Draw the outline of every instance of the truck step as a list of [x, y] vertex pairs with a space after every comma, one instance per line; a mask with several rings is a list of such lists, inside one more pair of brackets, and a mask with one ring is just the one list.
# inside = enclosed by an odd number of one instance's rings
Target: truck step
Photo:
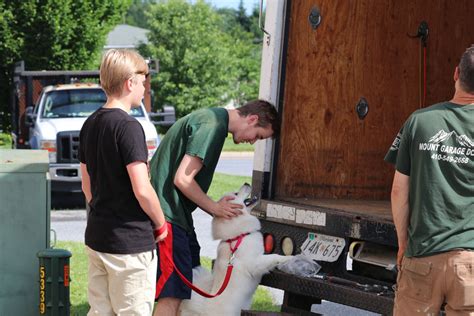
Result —
[[242, 316], [293, 316], [297, 314], [288, 313], [284, 312], [270, 312], [256, 311], [246, 310], [242, 310], [241, 315]]

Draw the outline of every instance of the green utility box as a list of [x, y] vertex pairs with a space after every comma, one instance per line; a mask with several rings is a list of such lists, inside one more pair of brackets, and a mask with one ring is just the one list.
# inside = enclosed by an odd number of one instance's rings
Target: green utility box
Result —
[[40, 293], [39, 314], [49, 316], [70, 316], [70, 272], [69, 259], [72, 255], [68, 250], [62, 249], [54, 249], [50, 248], [40, 251], [37, 255], [39, 259], [39, 287]]
[[50, 247], [50, 181], [48, 171], [49, 160], [47, 151], [31, 150], [0, 150], [0, 298], [0, 315], [30, 316], [38, 315], [39, 299], [39, 289], [38, 284], [39, 272], [37, 252]]

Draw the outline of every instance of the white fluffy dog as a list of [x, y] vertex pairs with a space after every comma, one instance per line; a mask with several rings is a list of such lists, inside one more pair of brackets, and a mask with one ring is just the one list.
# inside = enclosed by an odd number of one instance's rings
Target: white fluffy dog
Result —
[[200, 315], [225, 316], [240, 315], [242, 309], [250, 309], [253, 295], [263, 275], [267, 273], [279, 264], [293, 257], [274, 254], [264, 255], [263, 237], [260, 232], [261, 226], [259, 220], [254, 216], [250, 214], [251, 206], [245, 206], [245, 200], [251, 192], [251, 186], [245, 183], [236, 194], [231, 194], [236, 197], [231, 203], [238, 203], [243, 205], [243, 214], [228, 220], [215, 217], [212, 221], [212, 232], [214, 240], [221, 240], [218, 246], [217, 254], [212, 273], [200, 266], [193, 270], [193, 284], [210, 294], [216, 293], [223, 283], [231, 255], [231, 247], [234, 248], [238, 242], [235, 238], [243, 234], [247, 234], [242, 239], [240, 244], [234, 254], [233, 263], [234, 267], [228, 285], [222, 294], [214, 298], [205, 298], [193, 291], [191, 299], [182, 301], [180, 308], [181, 315]]

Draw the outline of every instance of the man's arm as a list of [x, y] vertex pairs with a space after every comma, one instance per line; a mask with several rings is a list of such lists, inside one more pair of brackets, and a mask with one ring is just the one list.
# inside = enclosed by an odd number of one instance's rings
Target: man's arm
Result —
[[[143, 162], [134, 162], [127, 165], [127, 169], [131, 182], [133, 191], [141, 207], [154, 223], [156, 230], [165, 224], [165, 219], [158, 197], [149, 180], [147, 165]], [[157, 241], [163, 240], [167, 235], [167, 231], [164, 231], [157, 239]]]
[[216, 216], [228, 218], [241, 214], [241, 205], [230, 203], [231, 197], [226, 197], [217, 202], [214, 201], [206, 195], [194, 179], [198, 172], [202, 169], [203, 165], [202, 161], [200, 158], [186, 154], [183, 158], [179, 166], [174, 179], [175, 186], [188, 198], [199, 206], [203, 210]]
[[86, 164], [82, 163], [80, 163], [81, 174], [82, 174], [81, 178], [82, 186], [82, 190], [85, 196], [87, 203], [91, 203], [90, 202], [92, 198], [90, 182], [90, 177], [88, 173]]
[[392, 213], [397, 234], [398, 240], [398, 246], [399, 248], [397, 256], [397, 263], [400, 267], [405, 250], [407, 246], [408, 238], [409, 214], [410, 214], [409, 205], [409, 181], [410, 177], [399, 172], [395, 171], [391, 194], [391, 199]]

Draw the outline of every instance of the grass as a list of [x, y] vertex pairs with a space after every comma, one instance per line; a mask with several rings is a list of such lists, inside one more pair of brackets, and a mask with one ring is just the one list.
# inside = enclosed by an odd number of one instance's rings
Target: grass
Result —
[[[71, 278], [70, 289], [71, 311], [70, 316], [83, 316], [87, 314], [89, 307], [87, 297], [87, 280], [88, 260], [84, 244], [79, 242], [70, 242], [58, 241], [56, 247], [57, 248], [69, 250], [73, 255], [70, 259]], [[269, 291], [259, 286], [254, 296], [252, 306], [252, 310], [269, 311], [279, 311], [279, 306], [273, 304], [272, 298]], [[202, 257], [201, 262], [204, 267], [210, 269], [211, 265], [211, 259], [206, 257]]]
[[11, 137], [11, 135], [6, 133], [0, 133], [0, 149], [11, 149], [12, 142]]
[[223, 151], [240, 152], [253, 152], [254, 150], [254, 146], [250, 144], [246, 143], [239, 144], [235, 144], [233, 141], [232, 135], [229, 133], [227, 138], [225, 140]]
[[251, 177], [243, 176], [231, 176], [220, 173], [215, 173], [213, 179], [211, 186], [208, 192], [208, 194], [212, 199], [216, 201], [225, 194], [230, 192], [234, 192], [238, 190], [242, 184], [246, 182], [250, 184], [251, 182]]
[[71, 311], [70, 316], [82, 316], [87, 314], [89, 307], [87, 297], [88, 263], [88, 258], [85, 249], [85, 245], [80, 242], [70, 242], [58, 241], [56, 247], [56, 248], [67, 249], [72, 253], [72, 257], [70, 259], [71, 278], [70, 289]]

